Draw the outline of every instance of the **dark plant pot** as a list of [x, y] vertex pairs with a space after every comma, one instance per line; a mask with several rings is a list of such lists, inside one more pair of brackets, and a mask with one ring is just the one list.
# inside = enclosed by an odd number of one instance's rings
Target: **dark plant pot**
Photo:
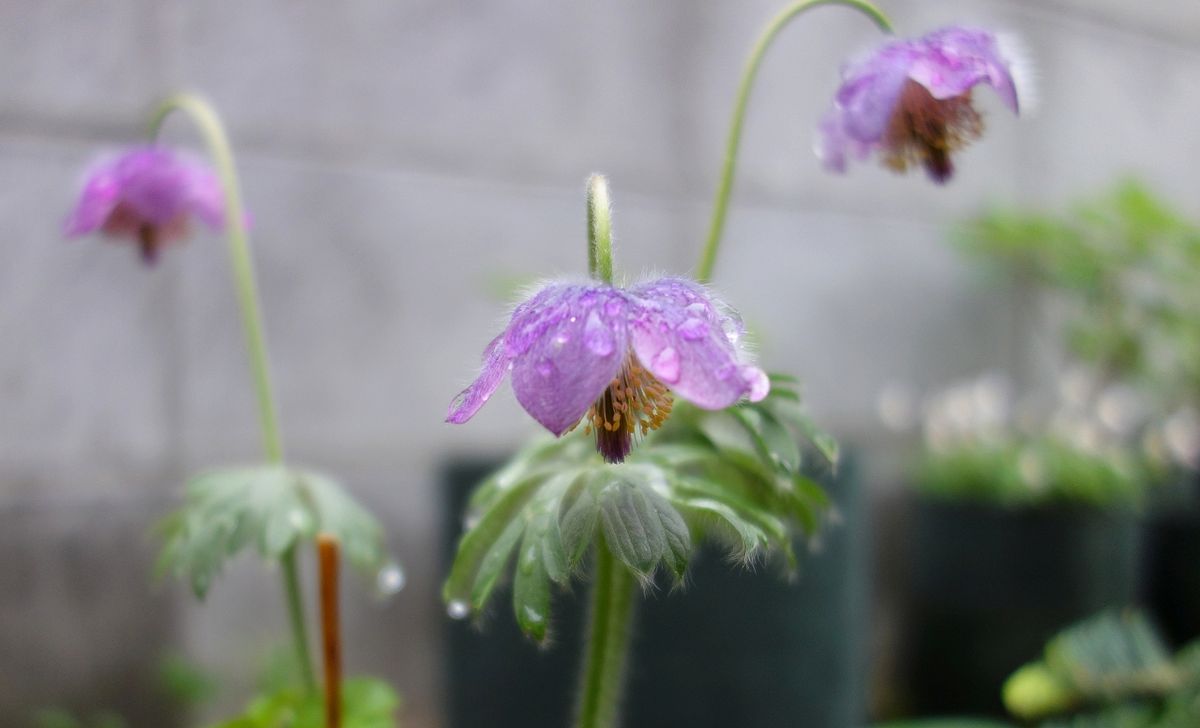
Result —
[[[702, 728], [804, 726], [808, 728], [842, 728], [860, 724], [865, 716], [866, 534], [859, 488], [845, 465], [830, 489], [844, 522], [826, 532], [822, 549], [804, 560], [799, 580], [789, 583], [773, 568], [746, 569], [726, 563], [716, 551], [705, 548], [692, 565], [684, 591], [650, 593], [638, 606], [622, 726], [629, 728]], [[568, 725], [574, 703], [589, 587], [578, 583], [574, 593], [556, 598], [551, 648], [540, 650], [521, 637], [511, 615], [507, 589], [496, 596], [496, 607], [481, 632], [467, 624], [447, 621], [449, 727], [456, 728]], [[498, 463], [493, 461], [456, 462], [447, 467], [446, 564], [459, 537], [462, 511], [471, 488]]]
[[1142, 598], [1166, 638], [1177, 647], [1200, 637], [1200, 483], [1194, 476], [1180, 483], [1171, 497], [1153, 507], [1146, 520], [1142, 583]]
[[1139, 525], [1134, 513], [1063, 508], [1009, 509], [918, 498], [913, 521], [915, 528], [910, 623], [905, 631], [907, 688], [914, 714], [935, 715], [968, 713], [1002, 715], [1001, 688], [1005, 679], [1021, 665], [1040, 656], [1046, 641], [1065, 626], [1105, 608], [1130, 604], [1136, 599], [1140, 541]]
[[174, 590], [153, 587], [154, 546], [147, 540], [147, 531], [168, 505], [166, 498], [138, 492], [96, 497], [81, 493], [40, 490], [0, 504], [0, 658], [0, 726], [32, 726], [34, 711], [56, 707], [90, 717], [106, 711], [122, 716], [130, 725], [169, 728], [183, 723], [182, 711], [163, 691], [159, 669], [166, 647], [175, 641], [178, 609]]

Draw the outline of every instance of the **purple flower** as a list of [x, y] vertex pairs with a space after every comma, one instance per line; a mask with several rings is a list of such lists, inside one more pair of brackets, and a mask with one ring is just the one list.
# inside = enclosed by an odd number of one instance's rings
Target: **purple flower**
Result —
[[980, 82], [991, 86], [1015, 115], [1028, 100], [1019, 96], [1017, 79], [1022, 75], [1021, 55], [989, 31], [949, 26], [916, 40], [893, 40], [866, 57], [843, 67], [841, 83], [831, 108], [820, 123], [817, 153], [829, 170], [845, 172], [847, 156], [864, 159], [874, 150], [880, 150], [883, 164], [901, 173], [914, 163], [924, 166], [934, 181], [944, 184], [954, 172], [950, 154], [983, 134], [983, 119], [972, 103], [972, 90]]
[[516, 308], [506, 329], [485, 348], [481, 375], [452, 401], [446, 421], [463, 424], [482, 407], [510, 370], [517, 399], [532, 417], [558, 437], [574, 428], [586, 416], [586, 427], [595, 431], [598, 449], [607, 462], [622, 462], [631, 450], [633, 437], [659, 427], [671, 411], [672, 393], [704, 409], [723, 409], [747, 395], [754, 402], [766, 396], [770, 383], [762, 370], [750, 363], [740, 343], [743, 332], [739, 318], [697, 283], [679, 278], [664, 278], [624, 289], [601, 283], [549, 283]]
[[215, 231], [223, 228], [225, 211], [221, 186], [214, 171], [204, 163], [161, 146], [140, 146], [98, 161], [87, 170], [83, 187], [76, 206], [65, 223], [65, 235], [75, 237], [98, 231], [115, 238], [125, 238], [137, 244], [145, 261], [153, 264], [161, 247], [187, 236], [191, 218], [195, 216]]

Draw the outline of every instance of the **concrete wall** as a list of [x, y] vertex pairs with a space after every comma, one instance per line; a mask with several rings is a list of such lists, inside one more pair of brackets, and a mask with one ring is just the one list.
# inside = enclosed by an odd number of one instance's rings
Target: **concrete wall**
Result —
[[[496, 330], [503, 294], [514, 281], [584, 270], [582, 180], [595, 169], [611, 176], [620, 269], [628, 275], [692, 269], [703, 237], [728, 112], [743, 54], [776, 0], [576, 3], [523, 0], [367, 0], [352, 3], [83, 1], [0, 4], [0, 510], [85, 504], [137, 496], [157, 504], [200, 466], [254, 460], [259, 440], [222, 240], [203, 234], [147, 272], [130, 251], [91, 240], [66, 243], [58, 234], [81, 168], [97, 149], [137, 140], [148, 111], [165, 92], [182, 87], [206, 93], [226, 116], [244, 177], [287, 446], [291, 459], [339, 472], [384, 519], [411, 585], [390, 603], [374, 604], [351, 582], [349, 665], [386, 673], [406, 692], [413, 727], [438, 724], [438, 467], [452, 452], [504, 451], [535, 430], [506, 390], [464, 428], [441, 423], [450, 398], [472, 375], [481, 350]], [[1200, 214], [1194, 163], [1200, 156], [1200, 13], [1190, 0], [1155, 2], [1153, 11], [1116, 0], [972, 0], [953, 3], [898, 0], [884, 4], [904, 34], [960, 19], [1019, 31], [1038, 62], [1043, 107], [1037, 119], [1015, 121], [985, 92], [988, 138], [961, 156], [958, 178], [945, 190], [864, 164], [842, 179], [821, 173], [810, 151], [813, 122], [824, 109], [841, 59], [877, 40], [869, 22], [839, 9], [821, 9], [788, 31], [766, 61], [748, 119], [736, 195], [716, 281], [758, 332], [765, 365], [804, 376], [814, 412], [865, 455], [866, 472], [879, 485], [895, 480], [901, 445], [876, 423], [875, 396], [890, 381], [926, 386], [992, 366], [1016, 368], [1026, 355], [1008, 291], [985, 287], [944, 243], [946, 225], [991, 203], [1057, 205], [1104, 187], [1119, 173], [1139, 173], [1185, 210]], [[171, 595], [179, 638], [200, 661], [238, 682], [250, 679], [260, 649], [282, 637], [275, 580], [249, 559], [217, 585], [208, 605]], [[50, 648], [64, 615], [30, 609], [25, 591], [0, 595], [0, 619], [48, 634], [46, 647], [0, 645], [0, 672], [71, 659], [98, 666], [87, 631], [74, 640], [78, 654]], [[79, 527], [141, 531], [146, 526], [99, 509]], [[49, 526], [29, 535], [55, 550], [67, 535]], [[36, 598], [90, 609], [67, 590]], [[168, 137], [190, 144], [195, 138], [182, 122], [171, 122]], [[128, 571], [146, 562], [114, 551], [108, 561]], [[241, 702], [234, 690], [221, 709]]]

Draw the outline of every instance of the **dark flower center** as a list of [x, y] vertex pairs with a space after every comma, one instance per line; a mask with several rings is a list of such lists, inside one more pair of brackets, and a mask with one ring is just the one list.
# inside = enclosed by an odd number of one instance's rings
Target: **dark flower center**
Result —
[[936, 182], [943, 183], [953, 175], [951, 153], [980, 137], [983, 131], [983, 119], [972, 103], [971, 92], [945, 99], [935, 99], [924, 86], [910, 79], [906, 81], [883, 140], [885, 155], [883, 159], [885, 165], [899, 172], [905, 172], [911, 163], [922, 165]]
[[597, 449], [607, 463], [623, 462], [630, 452], [635, 435], [643, 435], [660, 427], [670, 414], [673, 404], [673, 399], [669, 389], [640, 364], [635, 356], [630, 352], [623, 367], [585, 415], [585, 433], [595, 432]]

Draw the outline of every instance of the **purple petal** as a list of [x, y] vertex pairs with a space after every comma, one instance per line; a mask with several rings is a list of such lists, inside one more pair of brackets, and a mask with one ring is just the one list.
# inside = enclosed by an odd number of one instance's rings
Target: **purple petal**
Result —
[[754, 401], [766, 396], [769, 384], [761, 370], [744, 360], [747, 356], [739, 347], [742, 331], [740, 320], [698, 284], [683, 279], [665, 278], [634, 287], [630, 292], [635, 307], [630, 316], [629, 333], [631, 346], [642, 365], [684, 399], [705, 409], [722, 409], [748, 394]]
[[1014, 113], [1019, 113], [1019, 102], [1011, 68], [1012, 59], [1004, 58], [995, 34], [985, 30], [952, 26], [930, 33], [919, 41], [922, 51], [910, 68], [909, 77], [926, 87], [935, 98], [944, 99], [962, 95], [981, 82], [993, 87], [1004, 102]]
[[65, 234], [73, 236], [101, 230], [119, 205], [126, 217], [121, 226], [146, 224], [161, 228], [177, 225], [189, 215], [195, 215], [214, 230], [223, 228], [224, 208], [223, 195], [218, 178], [211, 168], [201, 161], [160, 146], [143, 146], [130, 149], [116, 156], [99, 161], [86, 173], [84, 186], [79, 199], [65, 226]]
[[577, 423], [616, 376], [624, 362], [628, 345], [626, 319], [629, 305], [624, 294], [610, 286], [598, 284], [584, 285], [555, 283], [545, 287], [516, 310], [505, 334], [506, 350], [513, 358], [513, 387], [518, 400], [530, 415], [555, 435], [561, 435]]
[[73, 237], [95, 232], [100, 229], [119, 201], [120, 186], [115, 173], [115, 160], [103, 160], [92, 165], [85, 173], [83, 188], [76, 206], [68, 217], [64, 226], [64, 234]]
[[919, 57], [919, 50], [909, 41], [894, 41], [882, 47], [866, 58], [843, 68], [843, 81], [835, 96], [835, 109], [842, 110], [842, 128], [848, 137], [864, 143], [873, 143], [881, 137], [889, 124], [911, 64]]
[[502, 334], [494, 339], [485, 350], [483, 357], [483, 366], [480, 374], [474, 382], [455, 397], [450, 406], [446, 421], [455, 424], [462, 424], [471, 418], [486, 402], [499, 385], [509, 368], [511, 360], [506, 354], [503, 344], [504, 335]]

